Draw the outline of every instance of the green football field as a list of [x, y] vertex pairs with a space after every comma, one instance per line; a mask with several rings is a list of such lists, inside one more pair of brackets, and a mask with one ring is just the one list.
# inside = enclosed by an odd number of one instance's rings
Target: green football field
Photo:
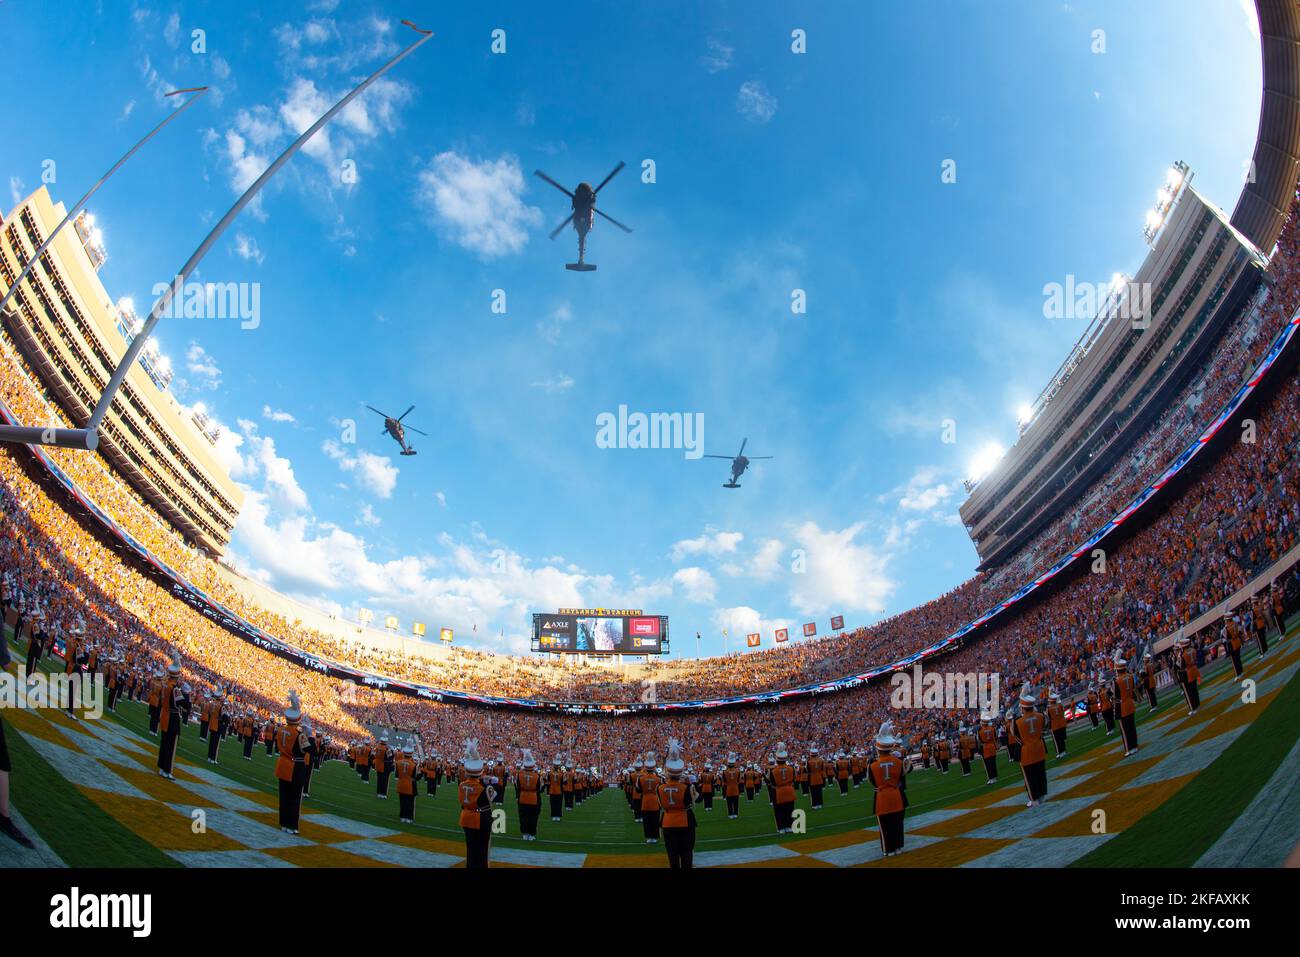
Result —
[[[1189, 865], [1229, 824], [1272, 774], [1300, 734], [1300, 683], [1293, 679], [1278, 690], [1242, 734], [1185, 787], [1112, 840], [1074, 863], [1086, 865]], [[8, 741], [14, 766], [12, 799], [15, 808], [55, 854], [70, 866], [180, 866], [166, 851], [185, 844], [155, 838], [146, 815], [173, 811], [107, 799], [88, 782], [68, 779], [33, 746], [31, 721], [69, 721], [57, 712], [6, 715]], [[521, 841], [512, 787], [507, 789], [505, 833], [494, 836], [493, 847], [588, 855], [588, 865], [607, 856], [609, 864], [662, 865], [663, 846], [648, 846], [620, 790], [606, 789], [552, 823], [545, 800], [537, 842]], [[376, 797], [374, 775], [368, 786], [342, 762], [329, 762], [313, 776], [310, 798], [303, 802], [308, 824], [316, 814], [348, 819], [427, 841], [421, 845], [451, 854], [463, 845], [454, 788], [443, 783], [431, 798], [421, 781], [414, 825], [399, 824], [395, 778], [387, 801]], [[711, 814], [698, 807], [697, 853], [808, 841], [856, 832], [862, 840], [874, 840], [870, 787], [865, 785], [841, 797], [834, 785], [825, 789], [825, 808], [814, 812], [804, 794], [798, 800], [800, 834], [778, 837], [765, 790], [749, 801], [742, 794], [739, 820], [728, 820], [720, 797]], [[933, 769], [914, 772], [908, 779], [909, 818], [941, 808], [987, 806], [994, 791], [1001, 802], [1023, 792], [1019, 770], [1002, 752], [998, 757], [999, 784], [986, 785], [982, 762], [973, 762], [971, 776], [963, 777], [955, 761], [946, 776]], [[277, 787], [272, 759], [260, 745], [246, 761], [237, 740], [224, 741], [217, 769], [206, 763], [206, 745], [192, 724], [181, 733], [178, 766], [216, 772], [238, 793], [259, 796], [271, 825]], [[1118, 730], [1112, 738], [1083, 722], [1071, 727], [1067, 759], [1049, 758], [1049, 765], [1090, 762], [1119, 747]], [[146, 707], [128, 702], [102, 720], [119, 726], [156, 755], [156, 739], [148, 736]], [[188, 796], [175, 785], [149, 776], [153, 765], [142, 749], [132, 779], [174, 810]], [[1146, 725], [1186, 710], [1177, 689], [1165, 689], [1155, 714], [1139, 708], [1139, 741]], [[1220, 667], [1206, 674], [1207, 692], [1231, 673]], [[304, 856], [296, 862], [326, 866], [343, 861], [326, 856]], [[1277, 650], [1295, 658], [1298, 644], [1293, 636]], [[177, 789], [174, 801], [166, 790]]]

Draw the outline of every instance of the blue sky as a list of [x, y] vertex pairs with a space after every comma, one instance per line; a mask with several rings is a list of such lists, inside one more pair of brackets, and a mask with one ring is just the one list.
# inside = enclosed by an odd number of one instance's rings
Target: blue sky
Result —
[[[1170, 161], [1186, 159], [1208, 199], [1232, 209], [1257, 131], [1260, 81], [1257, 23], [1247, 2], [1010, 2], [772, 4], [573, 5], [559, 16], [540, 3], [399, 6], [346, 1], [240, 9], [226, 3], [68, 4], [0, 4], [9, 75], [31, 87], [10, 102], [0, 154], [4, 206], [39, 185], [43, 160], [57, 161], [53, 196], [69, 203], [168, 108], [165, 89], [210, 83], [214, 93], [175, 122], [94, 199], [110, 257], [101, 275], [111, 293], [146, 305], [245, 186], [332, 101], [414, 36], [397, 22], [407, 16], [438, 34], [293, 160], [204, 261], [199, 280], [260, 283], [260, 325], [249, 330], [230, 320], [167, 319], [157, 335], [177, 370], [176, 397], [205, 406], [225, 427], [221, 451], [249, 493], [231, 554], [242, 567], [288, 594], [348, 613], [358, 605], [456, 630], [458, 642], [525, 649], [529, 612], [576, 604], [642, 608], [671, 616], [675, 654], [717, 653], [744, 634], [844, 614], [850, 625], [874, 621], [937, 596], [972, 574], [976, 554], [955, 514], [972, 458], [988, 442], [1012, 443], [1017, 406], [1034, 398], [1083, 328], [1078, 321], [1043, 318], [1043, 285], [1135, 272], [1145, 253], [1140, 224]], [[687, 459], [682, 450], [599, 449], [595, 417], [618, 409], [703, 414], [707, 452], [773, 454], [727, 491], [725, 461]], [[620, 159], [629, 166], [602, 194], [601, 206], [636, 230], [630, 236], [598, 223], [587, 253], [599, 272], [569, 274], [575, 236], [545, 237], [567, 215], [566, 198], [530, 174], [540, 166], [562, 182], [597, 181]], [[364, 404], [409, 415], [419, 456], [400, 458]], [[957, 443], [941, 442], [943, 419], [957, 421]], [[792, 290], [806, 291], [807, 313], [791, 313]], [[792, 30], [806, 31], [806, 53], [791, 51]], [[493, 290], [505, 290], [506, 314], [492, 312]], [[944, 160], [956, 161], [956, 183], [941, 182]], [[654, 160], [656, 182], [641, 182], [643, 160]], [[496, 28], [505, 30], [505, 53], [490, 50]]]

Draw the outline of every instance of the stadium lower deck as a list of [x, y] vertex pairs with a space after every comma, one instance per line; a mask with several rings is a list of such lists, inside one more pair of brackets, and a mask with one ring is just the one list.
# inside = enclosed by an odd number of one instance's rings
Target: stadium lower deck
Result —
[[[1300, 619], [1298, 615], [1265, 658], [1248, 655], [1243, 681], [1253, 682], [1253, 702], [1222, 659], [1205, 671], [1198, 714], [1190, 717], [1178, 688], [1164, 688], [1154, 711], [1139, 707], [1139, 752], [1125, 759], [1119, 737], [1082, 721], [1071, 725], [1066, 758], [1049, 757], [1047, 802], [1028, 810], [1020, 773], [1000, 751], [997, 784], [987, 785], [978, 760], [967, 778], [955, 762], [945, 776], [932, 767], [909, 774], [905, 854], [883, 860], [866, 784], [843, 795], [828, 786], [824, 809], [812, 810], [805, 794], [798, 798], [807, 831], [778, 837], [765, 791], [741, 802], [739, 820], [728, 820], [720, 801], [711, 814], [700, 809], [695, 864], [701, 867], [785, 866], [792, 867], [1220, 867], [1300, 865]], [[314, 778], [298, 836], [278, 829], [273, 759], [259, 746], [248, 761], [233, 737], [223, 742], [215, 769], [193, 724], [183, 731], [174, 782], [156, 775], [157, 740], [148, 735], [145, 706], [123, 701], [115, 715], [77, 720], [54, 708], [5, 710], [5, 723], [16, 778], [15, 819], [36, 841], [36, 851], [0, 844], [0, 867], [456, 867], [465, 865], [453, 788], [444, 783], [429, 797], [421, 784], [414, 825], [399, 824], [396, 796], [384, 801], [341, 761], [327, 762]], [[512, 790], [508, 789], [505, 832], [492, 840], [492, 867], [665, 867], [663, 846], [647, 846], [621, 791], [607, 788], [553, 823], [544, 814], [536, 843], [521, 841]]]

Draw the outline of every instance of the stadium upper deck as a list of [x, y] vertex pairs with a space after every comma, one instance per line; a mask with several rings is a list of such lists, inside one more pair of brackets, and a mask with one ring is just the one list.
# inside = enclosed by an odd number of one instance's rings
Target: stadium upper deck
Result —
[[1288, 209], [1300, 159], [1300, 8], [1284, 0], [1258, 0], [1264, 85], [1257, 141], [1243, 192], [1229, 220], [1188, 187], [1167, 215], [1152, 251], [1130, 288], [1150, 290], [1150, 314], [1141, 329], [1126, 321], [1099, 322], [1091, 326], [1037, 402], [1034, 419], [1013, 448], [978, 485], [960, 511], [985, 569], [1005, 564], [1040, 530], [1050, 525], [1097, 477], [1113, 466], [1186, 380], [1228, 319], [1250, 295], [1260, 275], [1259, 256], [1275, 246]]
[[[193, 543], [214, 554], [221, 554], [229, 543], [244, 496], [216, 455], [211, 436], [140, 363], [129, 373], [102, 426], [100, 450], [136, 491]], [[64, 230], [24, 282], [2, 321], [70, 423], [84, 424], [128, 344], [119, 328], [132, 322], [112, 301], [97, 274], [104, 252], [78, 227]], [[65, 214], [64, 206], [54, 203], [43, 186], [0, 221], [0, 291], [5, 291], [34, 251]]]

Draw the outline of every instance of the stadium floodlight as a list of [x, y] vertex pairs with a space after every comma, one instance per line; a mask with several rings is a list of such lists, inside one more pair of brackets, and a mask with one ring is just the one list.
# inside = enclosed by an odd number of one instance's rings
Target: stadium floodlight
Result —
[[1005, 448], [999, 443], [994, 440], [983, 445], [970, 462], [968, 469], [969, 477], [972, 482], [978, 482], [990, 473], [1005, 454]]
[[208, 234], [156, 301], [140, 333], [136, 335], [112, 374], [85, 427], [80, 429], [45, 428], [18, 426], [0, 426], [0, 440], [28, 444], [44, 444], [90, 451], [98, 447], [98, 431], [116, 393], [171, 301], [173, 295], [243, 209], [296, 152], [336, 115], [377, 80], [435, 35], [432, 31], [421, 29], [408, 19], [400, 22], [422, 35], [399, 52], [337, 102], [286, 148], [247, 189]]

